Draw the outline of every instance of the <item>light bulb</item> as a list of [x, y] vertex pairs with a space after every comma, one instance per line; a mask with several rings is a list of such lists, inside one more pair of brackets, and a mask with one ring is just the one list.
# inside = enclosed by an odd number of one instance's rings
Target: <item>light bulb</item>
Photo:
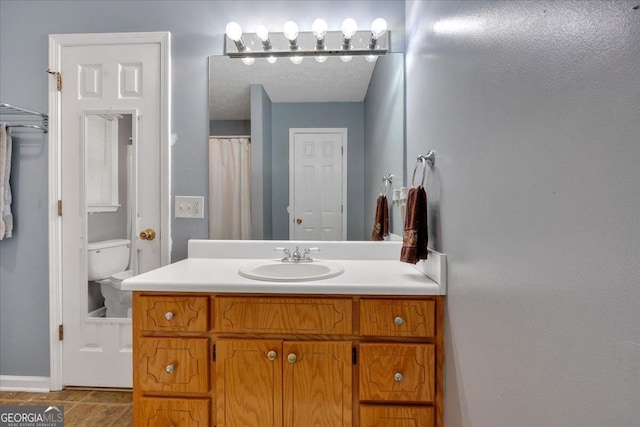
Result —
[[235, 22], [229, 22], [226, 27], [226, 33], [228, 37], [232, 40], [236, 42], [241, 40], [242, 34], [242, 30], [239, 24]]
[[287, 21], [284, 25], [283, 28], [283, 32], [285, 36], [288, 40], [292, 41], [296, 40], [296, 39], [298, 35], [298, 26], [295, 22], [291, 21]]
[[371, 29], [372, 37], [377, 40], [378, 38], [384, 34], [387, 30], [387, 23], [385, 19], [381, 18], [378, 18], [373, 21], [371, 25]]
[[324, 55], [320, 55], [322, 56], [315, 56], [315, 58], [318, 63], [322, 63], [326, 61], [328, 58], [328, 56]]
[[292, 63], [297, 65], [301, 63], [303, 61], [303, 57], [301, 56], [294, 56], [290, 58], [290, 59]]
[[[242, 62], [246, 65], [251, 65], [255, 63], [255, 58], [251, 57], [245, 57], [241, 58]], [[247, 47], [245, 51], [245, 52], [249, 52], [251, 50]]]
[[366, 55], [365, 58], [367, 62], [374, 62], [376, 61], [378, 56], [376, 55]]
[[356, 33], [357, 29], [357, 24], [355, 20], [351, 18], [348, 18], [343, 21], [341, 29], [343, 34], [345, 38], [349, 39]]
[[340, 58], [342, 61], [346, 63], [352, 60], [353, 57], [351, 56], [346, 55], [344, 56], [340, 56]]
[[265, 42], [269, 40], [269, 32], [266, 26], [262, 25], [259, 25], [256, 29], [256, 34], [261, 41]]
[[277, 61], [277, 57], [272, 56], [268, 56], [270, 57], [267, 57], [267, 62], [271, 64], [275, 63]]
[[327, 32], [327, 28], [328, 28], [326, 21], [320, 18], [317, 18], [312, 24], [312, 29], [313, 33], [317, 39], [322, 40], [323, 40]]

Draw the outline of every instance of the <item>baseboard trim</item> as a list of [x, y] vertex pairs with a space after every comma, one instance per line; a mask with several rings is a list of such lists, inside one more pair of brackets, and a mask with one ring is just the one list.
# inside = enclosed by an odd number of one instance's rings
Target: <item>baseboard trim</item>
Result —
[[0, 391], [12, 391], [35, 392], [49, 392], [50, 390], [51, 381], [50, 377], [28, 376], [22, 376], [0, 375]]

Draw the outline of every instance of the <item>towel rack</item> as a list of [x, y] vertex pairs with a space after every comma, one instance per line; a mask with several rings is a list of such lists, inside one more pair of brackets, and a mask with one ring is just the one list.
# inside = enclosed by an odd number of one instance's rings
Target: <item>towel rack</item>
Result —
[[14, 128], [33, 129], [40, 130], [47, 134], [48, 130], [48, 115], [43, 113], [5, 103], [0, 103], [0, 120], [6, 123], [7, 128]]
[[417, 158], [416, 164], [414, 168], [412, 179], [412, 186], [415, 187], [415, 176], [418, 166], [422, 164], [423, 168], [422, 180], [420, 185], [424, 187], [424, 183], [426, 172], [427, 165], [429, 167], [433, 167], [435, 160], [435, 151], [431, 150], [425, 156], [420, 154]]

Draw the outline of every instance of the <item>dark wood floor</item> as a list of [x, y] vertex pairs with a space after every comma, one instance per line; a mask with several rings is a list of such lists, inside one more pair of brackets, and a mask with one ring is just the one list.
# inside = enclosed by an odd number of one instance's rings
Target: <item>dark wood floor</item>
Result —
[[128, 427], [133, 425], [132, 393], [129, 391], [64, 389], [66, 390], [44, 393], [18, 392], [10, 392], [6, 391], [0, 392], [0, 406], [38, 406], [42, 405], [59, 406], [64, 406], [65, 422], [65, 427]]

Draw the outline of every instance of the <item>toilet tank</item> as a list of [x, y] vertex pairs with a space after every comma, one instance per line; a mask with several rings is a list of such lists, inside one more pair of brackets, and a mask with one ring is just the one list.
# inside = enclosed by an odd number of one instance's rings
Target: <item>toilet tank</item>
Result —
[[110, 277], [112, 274], [125, 271], [129, 263], [131, 242], [127, 239], [115, 239], [111, 240], [88, 243], [88, 253], [87, 262], [88, 280], [92, 281], [104, 279]]

